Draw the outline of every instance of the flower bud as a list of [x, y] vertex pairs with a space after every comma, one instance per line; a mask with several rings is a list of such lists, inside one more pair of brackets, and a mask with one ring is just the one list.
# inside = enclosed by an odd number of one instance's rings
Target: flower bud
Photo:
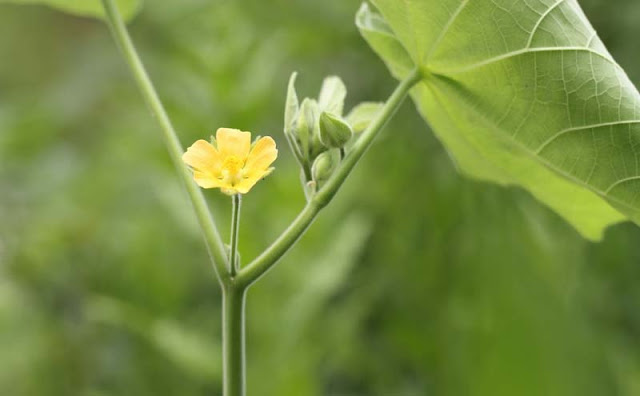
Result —
[[320, 132], [320, 141], [326, 146], [332, 148], [341, 148], [352, 138], [353, 132], [348, 123], [347, 123], [339, 117], [327, 112], [323, 112], [320, 116], [319, 122]]
[[310, 157], [312, 160], [316, 158], [320, 154], [326, 151], [330, 148], [322, 143], [320, 136], [319, 115], [320, 114], [316, 113], [316, 122], [314, 126], [310, 146]]
[[347, 122], [349, 123], [356, 134], [365, 130], [380, 112], [383, 106], [383, 103], [371, 102], [363, 102], [354, 107], [346, 117]]
[[301, 146], [301, 141], [297, 133], [297, 120], [299, 113], [300, 105], [295, 88], [295, 84], [297, 73], [295, 72], [291, 74], [288, 84], [284, 115], [284, 134], [290, 147], [296, 159], [301, 166], [305, 163], [306, 154]]
[[299, 145], [303, 156], [308, 157], [310, 150], [310, 143], [312, 136], [314, 127], [316, 123], [315, 108], [317, 105], [315, 101], [311, 99], [305, 98], [302, 103], [298, 112], [298, 116], [292, 134]]
[[295, 88], [295, 82], [297, 75], [296, 71], [291, 74], [288, 85], [284, 116], [284, 130], [287, 131], [290, 127], [294, 125], [296, 116], [299, 110], [299, 103], [297, 95]]
[[345, 85], [339, 77], [335, 76], [330, 76], [325, 78], [322, 85], [318, 99], [319, 107], [321, 111], [325, 111], [342, 116], [344, 102], [347, 92]]
[[339, 157], [335, 150], [330, 150], [322, 153], [316, 158], [312, 166], [312, 176], [318, 187], [321, 187], [323, 183], [327, 181], [337, 166], [339, 162]]

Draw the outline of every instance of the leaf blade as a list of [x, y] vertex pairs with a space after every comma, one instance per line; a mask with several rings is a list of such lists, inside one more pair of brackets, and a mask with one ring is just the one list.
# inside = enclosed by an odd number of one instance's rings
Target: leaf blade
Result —
[[[640, 217], [640, 166], [636, 146], [640, 145], [640, 97], [637, 90], [600, 41], [575, 0], [539, 0], [533, 7], [523, 1], [472, 2], [468, 0], [406, 0], [402, 2], [373, 0], [398, 39], [425, 74], [424, 81], [411, 93], [420, 111], [463, 172], [480, 179], [525, 188], [571, 223], [587, 238], [598, 240], [607, 226], [622, 221], [627, 217], [637, 222]], [[390, 51], [373, 47], [387, 64], [392, 63]], [[430, 15], [417, 15], [427, 9], [433, 10]], [[432, 26], [423, 26], [424, 21], [430, 21]]]

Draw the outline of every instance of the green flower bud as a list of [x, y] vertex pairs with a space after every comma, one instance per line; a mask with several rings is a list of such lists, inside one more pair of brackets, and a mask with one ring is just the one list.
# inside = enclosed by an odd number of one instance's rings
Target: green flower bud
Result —
[[318, 155], [328, 150], [330, 148], [323, 144], [320, 137], [319, 114], [320, 113], [316, 113], [316, 122], [314, 126], [311, 142], [311, 147], [310, 158], [313, 159], [317, 158]]
[[320, 136], [320, 140], [325, 146], [333, 148], [341, 148], [353, 137], [353, 132], [349, 124], [347, 123], [339, 117], [330, 113], [324, 112], [320, 116], [319, 122]]
[[297, 95], [295, 88], [295, 81], [297, 76], [297, 72], [293, 72], [290, 77], [287, 90], [287, 94], [285, 106], [284, 121], [284, 126], [285, 132], [292, 126], [295, 124], [295, 118], [299, 110], [299, 103]]
[[312, 175], [313, 179], [316, 183], [318, 188], [322, 186], [322, 184], [328, 180], [339, 163], [339, 156], [335, 150], [330, 150], [322, 153], [317, 157], [313, 163], [312, 168]]
[[335, 76], [330, 76], [325, 78], [322, 85], [318, 99], [319, 106], [320, 110], [328, 112], [342, 116], [344, 102], [347, 92], [345, 85], [339, 77]]
[[296, 159], [301, 166], [305, 163], [306, 153], [304, 153], [301, 145], [301, 141], [298, 136], [296, 128], [297, 124], [297, 119], [299, 114], [300, 106], [295, 88], [295, 84], [297, 73], [295, 72], [291, 74], [288, 84], [284, 115], [284, 134], [291, 149]]
[[356, 134], [365, 130], [374, 119], [380, 112], [383, 106], [383, 103], [371, 102], [363, 102], [354, 107], [346, 117], [347, 122], [349, 123]]
[[316, 114], [317, 103], [311, 99], [305, 98], [302, 103], [298, 112], [298, 116], [293, 131], [293, 135], [300, 147], [301, 152], [304, 158], [308, 157], [310, 150], [311, 139], [316, 122]]

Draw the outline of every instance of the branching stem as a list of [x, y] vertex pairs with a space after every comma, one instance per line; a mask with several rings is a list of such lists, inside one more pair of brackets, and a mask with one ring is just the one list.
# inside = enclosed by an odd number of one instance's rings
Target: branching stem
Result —
[[155, 117], [158, 121], [163, 132], [163, 137], [173, 163], [176, 169], [182, 178], [193, 206], [219, 281], [223, 285], [229, 277], [229, 271], [226, 266], [227, 257], [223, 243], [203, 195], [198, 186], [194, 183], [191, 173], [183, 163], [181, 158], [183, 153], [182, 147], [176, 133], [138, 54], [129, 35], [123, 20], [113, 0], [102, 0], [103, 5], [109, 26], [118, 45], [134, 77], [139, 88]]
[[349, 152], [343, 159], [340, 166], [323, 187], [313, 195], [299, 215], [275, 242], [245, 268], [240, 268], [237, 250], [241, 200], [240, 195], [233, 195], [233, 205], [230, 254], [227, 254], [211, 214], [201, 191], [193, 181], [191, 173], [182, 162], [183, 149], [167, 114], [133, 44], [120, 14], [113, 0], [102, 0], [108, 23], [139, 88], [162, 129], [164, 140], [174, 165], [183, 179], [201, 228], [223, 292], [223, 390], [225, 396], [242, 396], [246, 393], [245, 376], [245, 302], [247, 288], [268, 271], [295, 243], [304, 233], [320, 212], [333, 198], [375, 137], [397, 110], [410, 90], [421, 78], [420, 72], [416, 70], [400, 83], [369, 127], [365, 130]]
[[420, 81], [422, 76], [417, 68], [409, 74], [396, 88], [385, 104], [380, 112], [355, 143], [338, 168], [327, 182], [310, 200], [298, 216], [286, 230], [260, 255], [240, 271], [236, 279], [238, 284], [249, 286], [263, 275], [289, 250], [308, 228], [322, 209], [330, 202], [360, 159], [369, 147], [373, 140], [395, 113], [402, 103], [412, 87]]

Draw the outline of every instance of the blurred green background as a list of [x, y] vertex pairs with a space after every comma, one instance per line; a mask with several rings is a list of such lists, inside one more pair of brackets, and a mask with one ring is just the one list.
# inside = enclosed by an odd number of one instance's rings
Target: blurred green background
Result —
[[[461, 176], [408, 101], [366, 156], [334, 202], [293, 251], [248, 294], [248, 390], [253, 395], [640, 395], [640, 228], [627, 223], [609, 229], [602, 243], [588, 243], [556, 215], [522, 191], [475, 182]], [[221, 385], [220, 336], [220, 294], [186, 194], [172, 167], [154, 122], [103, 24], [94, 20], [71, 17], [40, 6], [0, 6], [0, 395], [217, 395]], [[275, 137], [281, 149], [275, 172], [245, 197], [240, 247], [245, 261], [259, 253], [285, 227], [303, 205], [296, 167], [282, 134], [284, 94], [289, 73], [297, 69], [299, 94], [314, 97], [324, 76], [337, 73], [348, 83], [348, 107], [364, 100], [384, 100], [396, 83], [358, 34], [352, 21], [360, 0], [321, 1], [305, 0], [147, 0], [143, 11], [131, 24], [132, 34], [185, 145], [226, 125]], [[608, 47], [636, 84], [640, 83], [640, 3], [636, 0], [581, 0], [581, 4]], [[228, 232], [230, 199], [213, 190], [205, 192], [226, 236]]]

